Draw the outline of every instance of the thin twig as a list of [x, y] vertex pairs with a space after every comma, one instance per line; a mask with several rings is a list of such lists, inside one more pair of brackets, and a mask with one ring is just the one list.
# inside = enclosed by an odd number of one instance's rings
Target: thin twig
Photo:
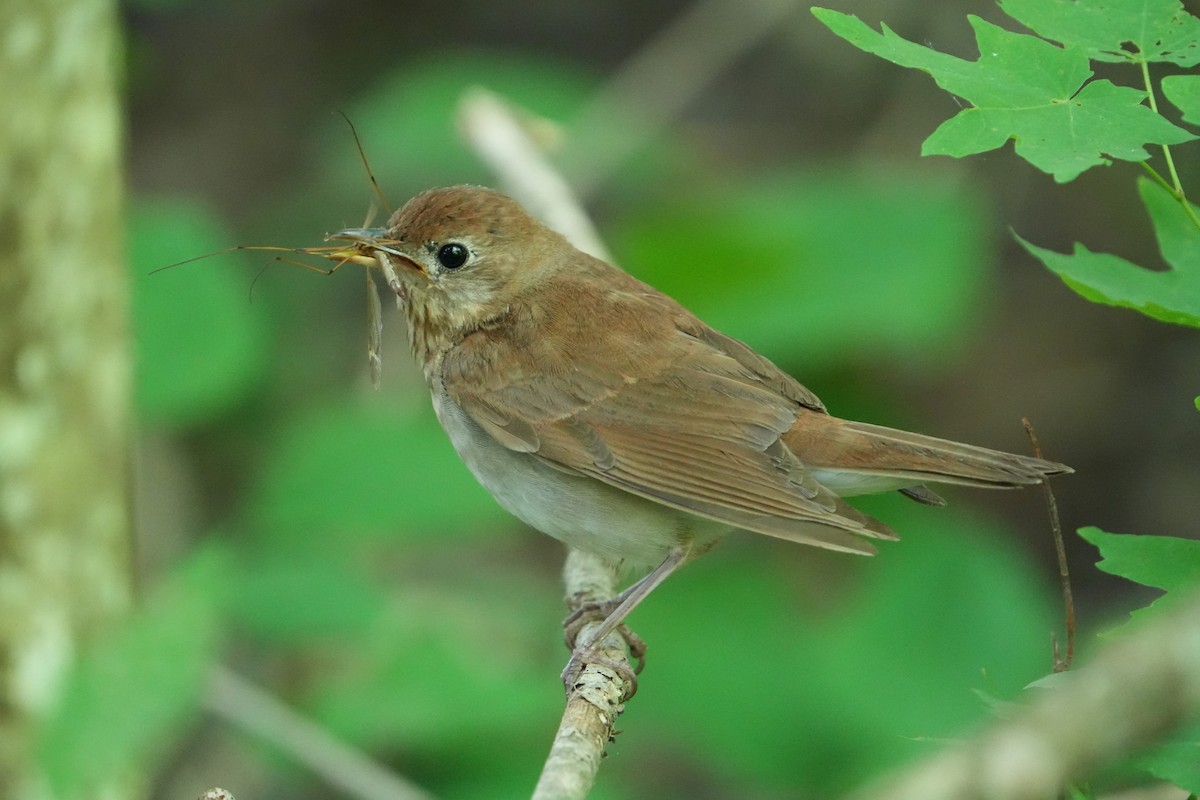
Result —
[[[1054, 663], [1053, 672], [1057, 673], [1069, 670], [1073, 661], [1075, 648], [1076, 621], [1072, 590], [1064, 541], [1056, 499], [1048, 480], [1043, 480], [1042, 485], [1057, 556], [1061, 591], [1064, 606], [1066, 639], [1066, 655], [1061, 657], [1057, 639], [1052, 635]], [[1042, 458], [1042, 452], [1033, 425], [1027, 417], [1021, 419], [1031, 443], [1032, 450], [1035, 457]]]
[[[460, 131], [495, 173], [504, 189], [552, 228], [566, 236], [576, 247], [603, 258], [607, 253], [595, 229], [564, 180], [545, 159], [513, 110], [495, 95], [480, 89], [468, 93], [459, 104]], [[537, 800], [575, 800], [586, 796], [592, 785], [607, 743], [613, 736], [616, 719], [623, 709], [621, 699], [627, 688], [624, 681], [613, 669], [588, 664], [568, 694], [566, 708], [533, 796]], [[572, 602], [609, 600], [616, 594], [616, 577], [609, 564], [596, 556], [571, 549], [563, 572], [567, 596]], [[623, 641], [614, 633], [599, 644], [600, 655], [611, 663], [629, 665]], [[585, 626], [576, 638], [586, 642], [600, 623]]]
[[273, 696], [223, 667], [217, 667], [211, 675], [204, 705], [209, 712], [258, 736], [287, 753], [347, 796], [361, 800], [432, 800], [432, 796], [329, 733], [326, 729], [293, 711]]

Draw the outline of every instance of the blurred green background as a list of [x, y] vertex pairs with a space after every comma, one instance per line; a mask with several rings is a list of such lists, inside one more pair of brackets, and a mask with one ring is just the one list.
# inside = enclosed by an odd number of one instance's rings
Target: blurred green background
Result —
[[[1088, 524], [1115, 531], [1184, 535], [1195, 530], [1195, 396], [1200, 346], [1187, 331], [1082, 300], [1024, 254], [1008, 233], [1063, 251], [1076, 239], [1147, 265], [1159, 263], [1132, 184], [1138, 167], [1122, 162], [1060, 187], [1004, 150], [963, 162], [918, 158], [920, 141], [958, 106], [927, 79], [862, 54], [820, 27], [803, 3], [734, 3], [686, 38], [673, 33], [699, 2], [417, 2], [277, 0], [252, 4], [145, 0], [125, 5], [129, 126], [129, 232], [138, 363], [138, 567], [148, 611], [127, 647], [174, 648], [185, 664], [227, 663], [441, 798], [518, 797], [531, 790], [561, 710], [561, 546], [506, 517], [460, 465], [435, 421], [393, 305], [385, 303], [384, 384], [374, 393], [367, 374], [362, 273], [353, 267], [325, 277], [247, 254], [227, 254], [148, 276], [157, 267], [236, 244], [317, 246], [326, 231], [360, 224], [373, 198], [340, 110], [353, 120], [376, 176], [393, 207], [429, 186], [494, 180], [455, 135], [454, 109], [463, 90], [482, 85], [562, 127], [561, 166], [587, 189], [586, 203], [619, 263], [790, 370], [839, 414], [1025, 453], [1021, 416], [1033, 419], [1048, 455], [1080, 473], [1055, 484], [1066, 531]], [[875, 559], [855, 559], [738, 534], [663, 586], [630, 620], [651, 646], [648, 667], [601, 773], [596, 798], [828, 797], [968, 731], [1051, 666], [1049, 633], [1062, 627], [1048, 525], [1041, 494], [950, 491], [945, 511], [881, 497], [860, 504], [903, 534]], [[155, 797], [188, 798], [221, 784], [243, 799], [338, 797], [306, 769], [195, 706], [200, 681], [182, 678], [152, 707], [177, 710], [112, 745], [156, 774]], [[860, 0], [826, 3], [963, 57], [975, 57], [966, 12], [1005, 23], [991, 1]], [[1148, 597], [1094, 570], [1095, 550], [1068, 536], [1084, 639]], [[626, 77], [649, 52], [665, 59], [647, 82]]]

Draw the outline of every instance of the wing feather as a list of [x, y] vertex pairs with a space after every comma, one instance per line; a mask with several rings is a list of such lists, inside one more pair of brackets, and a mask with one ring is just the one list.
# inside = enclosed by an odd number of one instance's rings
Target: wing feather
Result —
[[[447, 394], [504, 447], [529, 454], [561, 470], [586, 475], [628, 492], [701, 516], [752, 531], [850, 552], [869, 553], [874, 549], [859, 537], [896, 538], [889, 528], [856, 510], [818, 483], [782, 440], [799, 414], [825, 410], [817, 398], [747, 347], [709, 329], [675, 305], [668, 315], [623, 306], [672, 301], [664, 297], [625, 296], [616, 299], [637, 329], [623, 348], [602, 330], [591, 331], [589, 320], [573, 320], [571, 335], [556, 338], [551, 330], [517, 343], [506, 337], [502, 327], [470, 336], [444, 356], [440, 374]], [[553, 350], [552, 341], [571, 341], [570, 353]], [[507, 360], [513, 367], [503, 374], [492, 366]]]

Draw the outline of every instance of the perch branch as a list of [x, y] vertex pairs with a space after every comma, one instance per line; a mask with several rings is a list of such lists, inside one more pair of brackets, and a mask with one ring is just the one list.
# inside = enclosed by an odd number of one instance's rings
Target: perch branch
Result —
[[[616, 719], [623, 710], [621, 699], [627, 687], [617, 673], [607, 667], [587, 665], [569, 692], [564, 713], [533, 795], [533, 800], [562, 800], [586, 797], [593, 783], [607, 744], [613, 738]], [[615, 574], [607, 564], [588, 553], [574, 549], [569, 552], [564, 568], [564, 579], [570, 603], [607, 599], [615, 595]], [[602, 657], [611, 661], [626, 662], [624, 641], [615, 632], [601, 641], [598, 651]], [[601, 623], [595, 622], [585, 625], [578, 636], [585, 641]]]
[[[513, 111], [494, 94], [476, 89], [462, 99], [459, 116], [461, 132], [493, 171], [504, 189], [524, 206], [583, 250], [604, 259], [608, 256], [598, 234], [563, 178], [550, 166]], [[608, 667], [587, 665], [575, 685], [568, 690], [567, 705], [533, 796], [537, 800], [567, 800], [586, 797], [593, 782], [607, 742], [612, 738], [616, 719], [623, 709], [620, 700], [626, 690], [625, 681]], [[570, 602], [607, 600], [615, 596], [616, 575], [602, 559], [578, 550], [570, 550], [564, 570], [565, 591]], [[623, 642], [615, 633], [599, 643], [599, 652], [609, 661], [629, 666]], [[592, 623], [580, 630], [580, 640], [586, 641], [600, 623]]]

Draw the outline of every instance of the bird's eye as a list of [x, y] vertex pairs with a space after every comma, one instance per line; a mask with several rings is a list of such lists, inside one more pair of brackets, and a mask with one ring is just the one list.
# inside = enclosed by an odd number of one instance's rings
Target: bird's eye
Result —
[[465, 246], [461, 244], [452, 242], [442, 245], [437, 252], [437, 260], [444, 268], [452, 270], [459, 268], [468, 260], [469, 252]]

